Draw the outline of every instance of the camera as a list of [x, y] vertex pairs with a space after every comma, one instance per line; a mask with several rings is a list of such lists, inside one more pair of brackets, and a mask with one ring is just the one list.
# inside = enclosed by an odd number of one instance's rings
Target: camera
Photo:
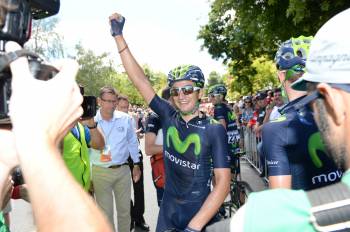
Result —
[[81, 84], [80, 86], [79, 84], [80, 92], [83, 96], [83, 101], [82, 105], [83, 111], [82, 119], [87, 119], [91, 118], [95, 116], [97, 111], [97, 101], [95, 96], [85, 96], [84, 93], [84, 88]]
[[31, 23], [32, 19], [42, 19], [57, 14], [60, 7], [60, 0], [0, 0], [3, 3], [0, 7], [1, 18], [0, 31], [0, 124], [10, 124], [9, 114], [8, 116], [9, 111], [8, 107], [11, 94], [11, 79], [12, 75], [9, 66], [10, 63], [22, 56], [27, 57], [32, 75], [37, 79], [45, 81], [50, 79], [58, 73], [58, 70], [49, 65], [45, 64], [44, 60], [34, 53], [24, 49], [9, 53], [5, 53], [5, 44], [9, 41], [14, 41], [22, 45], [29, 40], [31, 32]]

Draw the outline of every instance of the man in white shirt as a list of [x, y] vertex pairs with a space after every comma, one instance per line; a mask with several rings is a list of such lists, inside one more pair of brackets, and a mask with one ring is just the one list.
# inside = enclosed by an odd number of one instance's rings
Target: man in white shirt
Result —
[[105, 138], [105, 147], [101, 153], [92, 155], [91, 159], [92, 163], [92, 178], [94, 186], [94, 190], [97, 203], [105, 213], [108, 218], [110, 223], [114, 226], [113, 211], [113, 196], [112, 192], [114, 193], [116, 205], [118, 222], [118, 227], [117, 231], [124, 232], [129, 232], [131, 220], [130, 215], [130, 204], [131, 190], [130, 171], [127, 160], [130, 155], [134, 163], [134, 167], [132, 172], [134, 183], [140, 179], [140, 174], [138, 147], [138, 143], [132, 118], [128, 114], [119, 111], [115, 111], [118, 102], [116, 90], [112, 87], [103, 87], [100, 91], [98, 101], [100, 108], [95, 117], [98, 127], [103, 131]]

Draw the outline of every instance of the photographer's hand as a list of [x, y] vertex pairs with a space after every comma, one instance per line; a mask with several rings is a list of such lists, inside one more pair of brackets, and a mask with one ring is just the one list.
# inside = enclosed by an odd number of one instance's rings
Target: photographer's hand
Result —
[[0, 130], [0, 211], [5, 206], [8, 201], [11, 194], [12, 187], [12, 183], [10, 175], [15, 166], [17, 166], [19, 163], [16, 152], [13, 135], [12, 131], [4, 130]]
[[[59, 73], [53, 79], [46, 81], [41, 81], [34, 78], [30, 72], [27, 59], [25, 58], [20, 58], [10, 64], [12, 73], [12, 95], [10, 101], [10, 115], [13, 125], [13, 129], [16, 139], [16, 143], [20, 142], [21, 146], [16, 147], [20, 149], [25, 145], [31, 146], [40, 139], [48, 142], [52, 145], [56, 146], [66, 133], [72, 123], [81, 116], [82, 112], [81, 104], [83, 99], [80, 93], [78, 86], [75, 81], [75, 77], [78, 70], [78, 64], [74, 61], [65, 61], [62, 66], [58, 67]], [[13, 42], [8, 42], [6, 45], [6, 51], [13, 51], [21, 49], [19, 45]], [[32, 136], [27, 136], [29, 132]], [[31, 141], [32, 137], [35, 141]]]
[[[78, 64], [73, 61], [66, 61], [63, 66], [59, 67], [60, 72], [52, 79], [47, 81], [41, 81], [34, 79], [29, 70], [27, 58], [20, 58], [11, 63], [12, 81], [12, 94], [10, 102], [10, 115], [12, 122], [16, 148], [25, 180], [28, 186], [28, 190], [38, 231], [112, 231], [106, 219], [89, 196], [73, 178], [62, 159], [58, 146], [59, 142], [83, 112], [81, 105], [83, 99], [75, 79], [78, 69]], [[22, 49], [19, 45], [13, 42], [6, 42], [6, 52]]]

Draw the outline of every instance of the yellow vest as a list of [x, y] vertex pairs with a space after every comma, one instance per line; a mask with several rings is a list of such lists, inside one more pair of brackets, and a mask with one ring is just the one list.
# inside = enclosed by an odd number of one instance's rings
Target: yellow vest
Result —
[[71, 131], [64, 137], [63, 144], [63, 158], [66, 164], [68, 169], [69, 169], [73, 176], [78, 182], [86, 191], [89, 190], [91, 182], [90, 177], [90, 162], [89, 158], [88, 147], [86, 143], [84, 126], [79, 123], [77, 123], [79, 131], [80, 137], [80, 141], [73, 135]]

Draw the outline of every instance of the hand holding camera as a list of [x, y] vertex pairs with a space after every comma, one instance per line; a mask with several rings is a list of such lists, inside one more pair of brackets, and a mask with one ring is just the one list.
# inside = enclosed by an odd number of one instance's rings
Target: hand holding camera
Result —
[[[66, 133], [71, 124], [82, 115], [83, 111], [81, 105], [83, 99], [78, 86], [74, 80], [78, 70], [78, 64], [72, 60], [63, 61], [57, 68], [60, 72], [52, 79], [47, 81], [41, 81], [34, 78], [29, 69], [27, 58], [20, 58], [10, 64], [12, 75], [12, 94], [10, 102], [10, 115], [13, 126], [13, 130], [17, 138], [22, 138], [21, 143], [28, 145], [28, 140], [32, 143], [26, 133], [36, 133], [36, 139], [41, 138], [47, 141], [48, 139], [52, 142], [57, 145], [60, 140]], [[8, 42], [6, 45], [6, 51], [9, 52], [22, 49], [16, 42]], [[18, 145], [16, 140], [17, 148], [24, 148]]]

